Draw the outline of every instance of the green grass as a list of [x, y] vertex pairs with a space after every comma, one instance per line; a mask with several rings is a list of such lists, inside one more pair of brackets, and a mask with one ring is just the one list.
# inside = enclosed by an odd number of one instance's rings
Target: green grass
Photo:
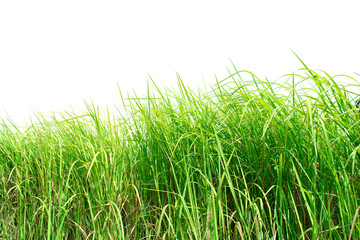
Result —
[[316, 72], [306, 68], [299, 74], [286, 75], [281, 83], [258, 79], [253, 73], [235, 70], [227, 79], [218, 82], [207, 92], [195, 92], [184, 85], [179, 76], [179, 86], [177, 90], [156, 89], [145, 98], [122, 98], [122, 107], [115, 118], [100, 113], [95, 105], [87, 103], [85, 115], [67, 112], [50, 120], [39, 115], [39, 122], [33, 124], [24, 132], [13, 125], [3, 123], [0, 129], [0, 239], [314, 239], [360, 239], [360, 223], [357, 215], [360, 204], [359, 165], [360, 143], [360, 116], [354, 105], [359, 96], [349, 90], [360, 86], [353, 78], [342, 76], [356, 84], [341, 85], [336, 79], [325, 72]]

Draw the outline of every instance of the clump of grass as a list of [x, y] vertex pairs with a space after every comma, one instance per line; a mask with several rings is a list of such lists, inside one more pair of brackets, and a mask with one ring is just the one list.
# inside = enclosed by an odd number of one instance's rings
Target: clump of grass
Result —
[[318, 73], [307, 68], [300, 74], [286, 74], [284, 82], [272, 82], [261, 80], [251, 73], [234, 69], [235, 73], [219, 82], [208, 92], [195, 92], [185, 86], [179, 77], [179, 92], [157, 89], [156, 95], [148, 93], [147, 98], [123, 98], [123, 107], [117, 118], [103, 117], [93, 104], [86, 104], [87, 113], [83, 115], [66, 112], [50, 121], [43, 118], [23, 132], [5, 122], [0, 129], [0, 238], [9, 239], [262, 239], [359, 239], [360, 227], [357, 217], [360, 196], [359, 177], [360, 132], [359, 127], [360, 116], [354, 105], [358, 95], [349, 90], [349, 85], [340, 85], [335, 78], [324, 72]]

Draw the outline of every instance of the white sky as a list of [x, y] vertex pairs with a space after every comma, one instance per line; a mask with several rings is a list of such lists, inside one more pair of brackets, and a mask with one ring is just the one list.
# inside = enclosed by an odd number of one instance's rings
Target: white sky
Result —
[[120, 99], [117, 87], [117, 82], [124, 92], [135, 90], [140, 97], [144, 95], [149, 74], [160, 87], [176, 85], [176, 71], [180, 74], [184, 82], [194, 88], [215, 82], [214, 73], [220, 80], [228, 76], [227, 68], [232, 69], [230, 58], [237, 68], [252, 71], [261, 78], [267, 76], [271, 82], [302, 67], [290, 49], [294, 50], [310, 68], [324, 70], [332, 74], [348, 74], [354, 76], [353, 72], [360, 73], [360, 18], [358, 1], [324, 1], [320, 0], [284, 1], [212, 1], [190, 0], [174, 1], [170, 0], [124, 1], [81, 1], [73, 0], [51, 1], [22, 1], [12, 0], [0, 2], [0, 118], [6, 118], [8, 114], [18, 124], [28, 121], [33, 109], [46, 114], [52, 111], [70, 110], [70, 105], [79, 110], [84, 107], [83, 99], [90, 100], [100, 106], [119, 104]]

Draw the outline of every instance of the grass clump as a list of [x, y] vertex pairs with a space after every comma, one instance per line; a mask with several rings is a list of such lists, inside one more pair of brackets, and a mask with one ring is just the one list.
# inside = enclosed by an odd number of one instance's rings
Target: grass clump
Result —
[[360, 132], [359, 127], [360, 116], [353, 103], [358, 96], [325, 72], [320, 73], [307, 69], [302, 74], [285, 75], [286, 81], [273, 83], [261, 80], [251, 73], [234, 69], [235, 73], [223, 81], [218, 81], [211, 91], [195, 93], [184, 85], [180, 78], [178, 92], [158, 89], [156, 94], [149, 94], [147, 98], [123, 99], [123, 109], [116, 118], [103, 117], [93, 104], [86, 105], [87, 113], [82, 115], [66, 112], [50, 121], [44, 118], [23, 132], [5, 122], [0, 129], [0, 239], [228, 239], [359, 239], [360, 227], [357, 217], [360, 196], [359, 177]]

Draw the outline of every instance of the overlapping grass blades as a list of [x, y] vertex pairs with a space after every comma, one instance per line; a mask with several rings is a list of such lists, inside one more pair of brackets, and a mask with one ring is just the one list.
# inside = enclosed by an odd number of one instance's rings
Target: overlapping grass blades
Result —
[[0, 238], [7, 239], [196, 239], [348, 239], [359, 239], [360, 227], [355, 213], [360, 204], [359, 167], [359, 124], [360, 116], [354, 105], [358, 95], [338, 83], [335, 78], [324, 72], [319, 73], [306, 68], [301, 74], [290, 74], [281, 82], [262, 81], [247, 71], [237, 71], [228, 78], [215, 84], [211, 91], [195, 93], [184, 85], [179, 76], [179, 91], [159, 90], [145, 98], [123, 99], [123, 109], [116, 118], [103, 117], [93, 104], [86, 104], [87, 113], [82, 116], [65, 112], [59, 117], [49, 120], [43, 119], [22, 132], [7, 124], [3, 124], [0, 130]]

